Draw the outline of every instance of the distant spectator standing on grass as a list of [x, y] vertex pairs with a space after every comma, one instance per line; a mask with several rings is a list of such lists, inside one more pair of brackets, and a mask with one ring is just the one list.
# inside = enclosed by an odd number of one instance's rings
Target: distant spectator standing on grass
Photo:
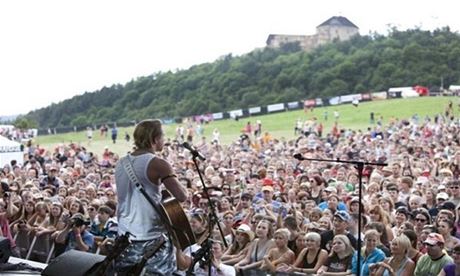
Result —
[[117, 139], [118, 131], [116, 124], [114, 122], [114, 124], [111, 130], [111, 137], [114, 144], [115, 144]]
[[93, 129], [91, 127], [87, 127], [87, 129], [86, 133], [88, 141], [88, 145], [90, 145], [92, 140], [93, 134]]
[[340, 114], [339, 113], [336, 109], [334, 112], [334, 116], [336, 123], [339, 119]]

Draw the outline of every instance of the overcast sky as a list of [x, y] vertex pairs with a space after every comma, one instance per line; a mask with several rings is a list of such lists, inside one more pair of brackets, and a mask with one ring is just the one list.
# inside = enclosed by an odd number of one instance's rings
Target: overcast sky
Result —
[[125, 83], [134, 78], [156, 72], [187, 68], [195, 64], [213, 61], [226, 54], [240, 55], [264, 46], [269, 33], [314, 35], [316, 26], [332, 16], [340, 15], [346, 17], [359, 27], [363, 36], [374, 30], [384, 35], [390, 26], [395, 26], [400, 30], [417, 27], [429, 30], [449, 25], [453, 31], [460, 31], [460, 21], [458, 17], [460, 2], [443, 0], [431, 1], [426, 0], [412, 1], [395, 0], [379, 1], [360, 1], [254, 0], [163, 0], [139, 1], [93, 0], [65, 1], [33, 0], [1, 0], [0, 6], [0, 91], [2, 98], [0, 102], [0, 115], [20, 114], [55, 103], [87, 91], [92, 92], [115, 83]]

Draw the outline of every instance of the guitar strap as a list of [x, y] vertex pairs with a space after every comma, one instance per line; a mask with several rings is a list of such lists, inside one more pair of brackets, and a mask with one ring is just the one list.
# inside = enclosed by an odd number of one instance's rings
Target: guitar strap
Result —
[[128, 153], [128, 155], [120, 160], [131, 182], [135, 184], [135, 186], [137, 189], [146, 199], [152, 206], [158, 214], [166, 227], [168, 233], [168, 237], [172, 244], [172, 240], [171, 233], [173, 233], [173, 227], [165, 216], [165, 215], [160, 209], [160, 208], [154, 201], [145, 191], [144, 187], [143, 186], [138, 179], [136, 174], [135, 174], [131, 159], [129, 155]]

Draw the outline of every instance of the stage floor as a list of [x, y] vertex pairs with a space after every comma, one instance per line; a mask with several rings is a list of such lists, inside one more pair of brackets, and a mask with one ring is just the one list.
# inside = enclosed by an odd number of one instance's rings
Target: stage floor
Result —
[[[46, 268], [47, 264], [28, 260], [18, 258], [14, 257], [10, 257], [8, 263], [13, 264], [24, 263], [36, 268], [40, 268], [42, 269]], [[40, 275], [40, 273], [39, 272], [35, 272], [24, 270], [20, 270], [22, 271], [13, 271], [9, 272], [5, 271], [0, 272], [0, 275], [6, 275], [10, 276], [21, 275]]]

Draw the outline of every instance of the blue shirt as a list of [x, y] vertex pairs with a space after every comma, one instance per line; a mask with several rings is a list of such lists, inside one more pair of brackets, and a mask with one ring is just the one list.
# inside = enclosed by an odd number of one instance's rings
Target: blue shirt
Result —
[[[385, 255], [383, 251], [377, 248], [375, 248], [368, 256], [364, 256], [364, 254], [361, 255], [361, 260], [360, 258], [361, 263], [360, 268], [361, 266], [361, 272], [360, 270], [361, 275], [367, 276], [370, 274], [369, 271], [369, 265], [372, 264], [383, 261], [385, 259]], [[356, 251], [353, 256], [352, 263], [352, 274], [357, 275], [357, 254], [358, 252]]]
[[[90, 252], [93, 246], [94, 242], [94, 236], [89, 232], [85, 230], [81, 233], [81, 237], [83, 241], [89, 248], [88, 252]], [[70, 231], [68, 235], [68, 241], [65, 252], [66, 251], [70, 251], [68, 250], [74, 249], [78, 250], [76, 246], [76, 239], [75, 235], [73, 231]]]
[[[343, 202], [339, 202], [337, 208], [337, 210], [346, 211], [347, 211], [347, 207]], [[328, 204], [325, 200], [324, 202], [321, 202], [318, 206], [321, 210], [322, 211], [323, 211], [328, 208]]]

